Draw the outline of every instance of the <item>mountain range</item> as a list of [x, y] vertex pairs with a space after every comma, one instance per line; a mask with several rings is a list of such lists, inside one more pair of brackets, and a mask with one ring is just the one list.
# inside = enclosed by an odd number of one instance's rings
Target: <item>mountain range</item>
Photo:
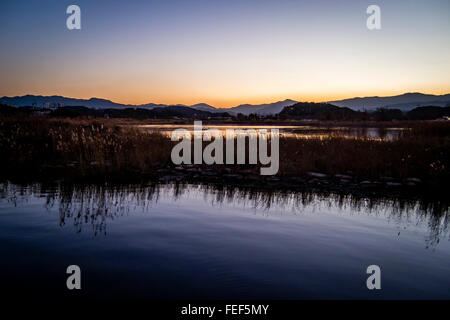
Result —
[[418, 93], [407, 93], [395, 96], [381, 97], [376, 96], [372, 97], [359, 97], [334, 101], [329, 101], [330, 104], [341, 107], [347, 107], [356, 110], [361, 110], [373, 111], [378, 108], [395, 109], [399, 109], [403, 111], [409, 111], [417, 107], [426, 106], [435, 106], [444, 107], [450, 104], [450, 94], [441, 95], [437, 95]]
[[[205, 103], [201, 103], [188, 106], [180, 104], [176, 105], [157, 104], [153, 103], [138, 105], [116, 103], [109, 100], [96, 98], [84, 99], [80, 99], [57, 96], [25, 95], [26, 96], [6, 97], [0, 98], [0, 104], [2, 104], [19, 107], [27, 106], [31, 106], [39, 108], [66, 106], [82, 106], [95, 109], [116, 109], [135, 108], [152, 110], [156, 108], [185, 107], [200, 111], [216, 113], [221, 113], [226, 112], [232, 115], [240, 113], [247, 115], [254, 113], [261, 115], [279, 114], [285, 107], [294, 105], [299, 102], [288, 99], [272, 103], [254, 105], [248, 104], [244, 104], [230, 108], [216, 108]], [[335, 106], [349, 108], [353, 110], [364, 110], [373, 111], [378, 108], [397, 109], [404, 111], [409, 111], [417, 107], [426, 106], [439, 106], [444, 107], [450, 104], [450, 94], [440, 95], [435, 95], [419, 93], [408, 93], [400, 95], [385, 97], [359, 97], [334, 101], [325, 102]]]

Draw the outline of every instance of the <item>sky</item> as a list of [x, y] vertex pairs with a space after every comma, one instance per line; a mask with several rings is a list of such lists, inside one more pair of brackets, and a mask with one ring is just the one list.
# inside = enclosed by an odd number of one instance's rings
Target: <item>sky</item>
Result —
[[[2, 46], [0, 53], [0, 96], [12, 96], [28, 94], [59, 95], [76, 98], [103, 98], [126, 104], [163, 103], [168, 104], [192, 104], [202, 102], [219, 107], [230, 107], [243, 103], [265, 103], [287, 99], [302, 101], [327, 101], [358, 96], [384, 96], [412, 92], [439, 94], [450, 93], [450, 0], [444, 0], [374, 0], [370, 1], [348, 0], [194, 0], [186, 1], [176, 0], [142, 1], [42, 0], [38, 1], [2, 0], [0, 4], [0, 39]], [[67, 8], [72, 3], [81, 8], [81, 30], [70, 30], [66, 28]], [[366, 25], [367, 15], [366, 10], [373, 3], [381, 8], [381, 30], [369, 30]]]

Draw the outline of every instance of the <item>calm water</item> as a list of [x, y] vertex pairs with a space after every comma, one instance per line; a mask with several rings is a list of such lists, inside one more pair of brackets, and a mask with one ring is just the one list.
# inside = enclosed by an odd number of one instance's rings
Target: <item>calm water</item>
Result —
[[[270, 131], [270, 129], [278, 129], [281, 137], [310, 138], [323, 138], [335, 135], [348, 138], [357, 138], [380, 139], [393, 140], [398, 138], [409, 129], [407, 128], [379, 128], [357, 127], [324, 127], [304, 125], [306, 126], [272, 125], [202, 125], [203, 130], [210, 129], [217, 129], [222, 131], [224, 135], [226, 129], [253, 129], [257, 131], [263, 129]], [[194, 125], [172, 124], [152, 124], [150, 125], [139, 125], [139, 127], [154, 131], [162, 132], [170, 136], [173, 130], [180, 128], [184, 128], [193, 134]]]
[[[82, 291], [75, 293], [82, 298], [113, 298], [118, 299], [149, 298], [167, 299], [224, 298], [241, 299], [382, 298], [396, 299], [411, 298], [450, 298], [450, 248], [447, 207], [438, 204], [388, 199], [361, 199], [345, 196], [282, 192], [266, 192], [247, 189], [219, 188], [195, 185], [115, 186], [32, 185], [25, 187], [9, 184], [0, 184], [0, 272], [3, 292], [42, 298], [63, 297], [73, 293], [65, 288], [67, 265], [78, 264], [82, 271]], [[380, 292], [366, 289], [366, 267], [373, 264], [379, 265], [382, 271]]]

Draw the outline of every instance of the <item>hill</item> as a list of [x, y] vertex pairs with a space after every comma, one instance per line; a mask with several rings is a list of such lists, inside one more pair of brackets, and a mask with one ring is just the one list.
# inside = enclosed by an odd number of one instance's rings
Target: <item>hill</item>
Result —
[[253, 114], [264, 115], [274, 115], [279, 113], [287, 106], [295, 105], [298, 101], [287, 99], [285, 100], [267, 104], [253, 105], [249, 104], [245, 104], [237, 106], [232, 108], [226, 109], [228, 112], [232, 112], [236, 114], [241, 113], [245, 115]]
[[363, 110], [372, 111], [378, 108], [399, 109], [403, 111], [409, 111], [417, 107], [424, 106], [431, 106], [429, 105], [445, 107], [450, 104], [450, 94], [442, 95], [436, 95], [417, 93], [406, 93], [401, 95], [384, 97], [359, 97], [335, 101], [331, 101], [328, 103], [341, 107], [347, 107], [356, 110]]
[[325, 103], [319, 103], [301, 102], [290, 106], [286, 107], [280, 112], [280, 116], [290, 119], [309, 119], [332, 120], [342, 120], [355, 119], [360, 117], [361, 113], [353, 110], [349, 108], [342, 108], [331, 104]]

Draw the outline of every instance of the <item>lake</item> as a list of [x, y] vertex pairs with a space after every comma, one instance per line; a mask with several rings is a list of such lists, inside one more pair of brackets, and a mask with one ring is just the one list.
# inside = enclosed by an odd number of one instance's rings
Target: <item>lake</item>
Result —
[[[353, 299], [450, 299], [450, 245], [448, 229], [448, 207], [442, 204], [411, 200], [375, 198], [356, 198], [350, 195], [324, 194], [187, 184], [111, 185], [33, 184], [21, 186], [4, 182], [0, 187], [0, 272], [3, 291], [20, 296], [44, 299], [69, 296], [74, 293], [66, 289], [66, 267], [74, 264], [80, 266], [82, 274], [82, 289], [77, 293], [79, 297], [89, 299]], [[381, 269], [381, 290], [368, 290], [366, 285], [368, 265], [378, 265]]]
[[[278, 129], [281, 137], [306, 138], [324, 138], [332, 136], [337, 136], [347, 138], [356, 138], [377, 139], [394, 140], [399, 138], [405, 132], [409, 130], [409, 128], [385, 127], [376, 128], [370, 127], [346, 127], [342, 126], [338, 127], [325, 127], [309, 125], [202, 125], [203, 130], [212, 129], [220, 130], [224, 136], [227, 129], [240, 129], [244, 130], [251, 129], [258, 131], [264, 129], [270, 132], [271, 129]], [[185, 129], [192, 134], [194, 129], [194, 125], [178, 124], [148, 124], [146, 125], [138, 125], [139, 128], [143, 128], [152, 131], [161, 132], [170, 137], [173, 130], [180, 129], [180, 128]]]

